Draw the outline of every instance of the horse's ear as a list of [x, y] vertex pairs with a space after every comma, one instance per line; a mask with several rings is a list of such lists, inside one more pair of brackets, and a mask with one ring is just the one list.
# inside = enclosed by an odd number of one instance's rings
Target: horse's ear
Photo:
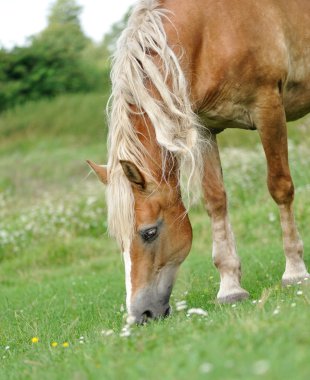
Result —
[[146, 185], [146, 183], [145, 179], [143, 175], [140, 171], [135, 164], [130, 161], [122, 160], [120, 160], [120, 163], [125, 174], [129, 181], [135, 185], [137, 185], [144, 189]]
[[96, 174], [100, 181], [107, 185], [108, 182], [107, 167], [104, 165], [99, 165], [89, 160], [87, 160], [87, 163]]

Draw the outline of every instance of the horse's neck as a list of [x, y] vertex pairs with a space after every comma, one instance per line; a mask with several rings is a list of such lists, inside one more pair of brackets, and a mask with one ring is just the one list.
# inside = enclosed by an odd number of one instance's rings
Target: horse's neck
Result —
[[151, 172], [155, 179], [159, 182], [164, 178], [174, 183], [177, 181], [178, 174], [177, 165], [177, 161], [173, 157], [171, 153], [165, 154], [160, 146], [157, 141], [154, 128], [146, 114], [138, 114], [137, 110], [133, 110], [136, 111], [132, 114], [133, 122], [133, 126], [135, 130], [140, 141], [144, 147], [146, 152], [145, 161], [148, 167], [147, 169]]

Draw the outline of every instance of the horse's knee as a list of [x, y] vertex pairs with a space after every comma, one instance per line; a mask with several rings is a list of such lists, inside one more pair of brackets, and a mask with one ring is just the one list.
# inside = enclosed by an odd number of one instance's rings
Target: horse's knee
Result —
[[227, 211], [227, 199], [226, 192], [224, 188], [218, 188], [216, 189], [206, 189], [204, 192], [205, 203], [207, 211], [210, 216], [215, 215], [221, 215], [226, 213]]
[[281, 175], [283, 176], [269, 176], [268, 179], [268, 187], [271, 195], [277, 204], [286, 204], [292, 202], [294, 195], [294, 185], [291, 177], [289, 176], [285, 176]]

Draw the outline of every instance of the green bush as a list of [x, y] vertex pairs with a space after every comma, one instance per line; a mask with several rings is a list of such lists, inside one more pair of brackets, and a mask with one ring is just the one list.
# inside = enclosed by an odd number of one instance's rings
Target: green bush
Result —
[[58, 0], [51, 9], [48, 26], [43, 32], [29, 40], [29, 45], [25, 47], [16, 47], [10, 51], [0, 50], [0, 111], [30, 100], [36, 100], [43, 97], [52, 97], [63, 93], [86, 92], [102, 89], [106, 82], [106, 76], [101, 66], [95, 61], [94, 56], [85, 54], [93, 44], [84, 34], [81, 28], [79, 20], [80, 7], [76, 5], [74, 0]]

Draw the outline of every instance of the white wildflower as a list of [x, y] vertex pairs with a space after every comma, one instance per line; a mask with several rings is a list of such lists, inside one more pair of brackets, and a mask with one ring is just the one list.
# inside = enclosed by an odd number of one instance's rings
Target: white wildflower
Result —
[[114, 332], [114, 331], [110, 329], [111, 330], [102, 330], [101, 333], [103, 336], [109, 336], [113, 334]]
[[91, 196], [92, 197], [88, 197], [86, 201], [87, 206], [90, 206], [95, 203], [97, 199], [96, 198]]
[[190, 315], [196, 314], [197, 315], [206, 316], [208, 315], [207, 311], [204, 310], [200, 308], [192, 308], [188, 310], [187, 313], [188, 317]]
[[298, 295], [302, 295], [303, 293], [303, 291], [301, 290], [299, 290], [295, 293]]
[[131, 330], [129, 325], [127, 323], [123, 328], [120, 334], [120, 337], [129, 337], [131, 334]]
[[176, 309], [177, 311], [181, 311], [187, 309], [188, 305], [187, 307], [187, 303], [184, 299], [183, 301], [180, 301], [176, 302]]
[[135, 324], [136, 320], [136, 318], [134, 316], [130, 315], [128, 317], [127, 315], [126, 321], [127, 325], [131, 326], [131, 325]]
[[4, 240], [7, 239], [8, 235], [8, 232], [5, 230], [0, 230], [0, 238]]
[[269, 370], [270, 366], [269, 362], [266, 360], [260, 360], [256, 362], [255, 362], [253, 366], [253, 370], [254, 374], [259, 375], [263, 375]]
[[209, 363], [210, 362], [207, 362], [203, 363], [200, 367], [200, 372], [205, 373], [209, 373], [211, 372], [213, 368], [213, 364]]

